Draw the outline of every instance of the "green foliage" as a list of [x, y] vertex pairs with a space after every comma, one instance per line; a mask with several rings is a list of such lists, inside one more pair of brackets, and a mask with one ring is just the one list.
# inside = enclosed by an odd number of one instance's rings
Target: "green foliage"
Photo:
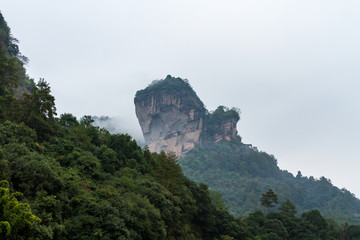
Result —
[[270, 212], [270, 208], [274, 207], [278, 202], [278, 198], [276, 194], [274, 193], [272, 189], [269, 189], [266, 193], [262, 194], [261, 201], [261, 205], [267, 208], [268, 209], [268, 213]]
[[14, 38], [11, 34], [11, 33], [10, 29], [0, 11], [0, 42], [1, 50], [5, 51], [8, 54], [12, 56], [15, 56], [20, 55], [19, 49], [17, 44], [18, 42], [18, 40]]
[[160, 96], [164, 94], [170, 94], [174, 96], [181, 96], [186, 102], [181, 103], [184, 108], [190, 108], [188, 109], [196, 108], [205, 111], [205, 108], [203, 103], [199, 98], [196, 93], [192, 88], [187, 80], [184, 80], [180, 78], [176, 78], [169, 75], [165, 79], [161, 80], [155, 81], [146, 88], [142, 90], [137, 91], [136, 94], [135, 101], [139, 101], [141, 99], [147, 98], [155, 93], [156, 93], [156, 96]]
[[69, 113], [65, 113], [60, 115], [60, 119], [59, 120], [61, 125], [65, 127], [74, 127], [79, 125], [79, 123], [76, 118], [76, 117]]
[[[259, 211], [249, 214], [245, 221], [251, 233], [247, 236], [251, 236], [251, 239], [295, 239], [299, 240], [318, 239], [328, 240], [343, 239], [350, 239], [346, 237], [352, 233], [347, 224], [342, 226], [331, 219], [327, 220], [323, 218], [318, 210], [310, 210], [312, 211], [305, 212], [299, 217], [292, 215], [290, 215], [286, 212], [272, 212], [266, 215]], [[281, 204], [281, 206], [287, 205], [291, 205], [291, 202], [287, 201]], [[356, 225], [351, 225], [351, 228], [356, 228]], [[354, 236], [360, 236], [356, 232]]]
[[40, 79], [38, 83], [32, 88], [31, 95], [27, 93], [25, 97], [22, 102], [24, 114], [22, 115], [20, 120], [24, 122], [28, 126], [34, 129], [41, 140], [48, 139], [51, 134], [55, 131], [53, 122], [56, 115], [55, 98], [49, 93], [51, 92], [49, 84], [43, 79]]
[[295, 205], [288, 199], [283, 203], [282, 203], [280, 207], [279, 206], [279, 210], [285, 215], [290, 216], [295, 216], [296, 212], [297, 213]]
[[[241, 237], [247, 235], [246, 225], [229, 214], [219, 198], [212, 197], [206, 185], [198, 185], [186, 178], [174, 155], [150, 153], [148, 149], [141, 149], [129, 135], [119, 134], [112, 135], [102, 129], [92, 126], [91, 117], [84, 116], [79, 123], [72, 114], [62, 114], [58, 120], [53, 111], [51, 97], [45, 96], [51, 102], [34, 100], [33, 96], [28, 96], [29, 103], [24, 105], [26, 110], [39, 118], [32, 123], [27, 117], [25, 123], [16, 123], [24, 118], [20, 115], [16, 122], [8, 120], [0, 124], [0, 155], [1, 177], [8, 180], [13, 188], [24, 193], [24, 198], [32, 207], [35, 214], [44, 220], [40, 222], [33, 222], [32, 231], [39, 239], [202, 239], [213, 239], [223, 237]], [[7, 232], [8, 226], [2, 223], [1, 230]], [[46, 131], [47, 124], [53, 131]], [[39, 124], [40, 118], [46, 126]], [[43, 108], [42, 104], [51, 108]], [[45, 95], [51, 94], [48, 90]]]
[[36, 132], [32, 129], [28, 127], [23, 123], [18, 124], [13, 122], [7, 121], [3, 122], [5, 123], [0, 123], [0, 142], [3, 146], [4, 145], [12, 143], [18, 143], [23, 144], [28, 148], [32, 150], [35, 150], [39, 148], [39, 144], [38, 146], [34, 141], [35, 138], [36, 140]]
[[18, 59], [10, 56], [6, 56], [4, 52], [1, 47], [1, 42], [0, 45], [0, 121], [10, 116], [16, 112], [13, 105], [15, 98], [14, 93], [19, 84], [20, 77], [18, 69]]
[[31, 86], [32, 82], [27, 76], [23, 65], [27, 62], [27, 58], [20, 53], [18, 45], [17, 46], [18, 41], [11, 34], [10, 28], [9, 28], [0, 11], [0, 120], [6, 117], [10, 117], [12, 114], [16, 114], [17, 112], [13, 105], [16, 100], [15, 97], [19, 98], [23, 92], [27, 92]]
[[58, 163], [46, 157], [35, 152], [30, 152], [24, 145], [18, 144], [9, 144], [4, 146], [5, 153], [4, 158], [8, 160], [11, 171], [11, 182], [15, 188], [22, 192], [27, 196], [31, 196], [38, 191], [43, 190], [47, 191], [49, 193], [54, 193], [60, 190], [62, 186], [58, 171]]
[[16, 63], [17, 59], [14, 57], [10, 57], [6, 56], [2, 50], [0, 48], [0, 97], [4, 97], [10, 94], [13, 94], [16, 87], [18, 86], [19, 82], [19, 77], [17, 73], [18, 68], [17, 70]]
[[20, 192], [10, 193], [9, 187], [9, 183], [6, 181], [0, 181], [0, 239], [31, 239], [33, 234], [32, 230], [33, 224], [40, 221], [40, 219], [31, 213], [31, 210], [29, 204], [23, 203], [19, 203], [17, 198], [21, 197], [23, 195]]
[[232, 119], [236, 121], [236, 122], [239, 121], [240, 117], [240, 110], [235, 108], [230, 109], [224, 106], [218, 106], [216, 110], [212, 112], [206, 114], [204, 118], [204, 126], [206, 126], [206, 134], [212, 137], [217, 133], [218, 133], [223, 123]]
[[277, 164], [277, 160], [271, 155], [257, 150], [257, 148], [244, 144], [239, 140], [229, 142], [225, 141], [210, 145], [196, 148], [178, 161], [182, 167], [186, 176], [198, 183], [202, 182], [209, 185], [212, 190], [220, 192], [229, 208], [229, 211], [238, 216], [244, 216], [261, 208], [260, 200], [263, 193], [270, 189], [277, 193], [279, 202], [283, 202], [288, 198], [296, 207], [298, 212], [300, 213], [314, 209], [318, 209], [324, 216], [334, 218], [339, 221], [346, 221], [354, 223], [360, 223], [360, 200], [345, 189], [339, 189], [331, 184], [329, 180], [323, 177], [319, 179], [309, 178], [301, 176], [301, 173], [296, 177], [286, 171], [280, 170]]
[[360, 225], [352, 225], [350, 226], [346, 225], [344, 231], [345, 239], [357, 240], [360, 239]]
[[208, 114], [209, 121], [214, 122], [217, 124], [218, 124], [225, 120], [232, 118], [239, 122], [240, 118], [240, 110], [235, 108], [230, 109], [224, 106], [220, 105], [221, 106], [218, 106], [216, 110]]
[[0, 39], [1, 43], [5, 45], [4, 47], [8, 45], [10, 42], [10, 29], [7, 24], [3, 16], [0, 11]]

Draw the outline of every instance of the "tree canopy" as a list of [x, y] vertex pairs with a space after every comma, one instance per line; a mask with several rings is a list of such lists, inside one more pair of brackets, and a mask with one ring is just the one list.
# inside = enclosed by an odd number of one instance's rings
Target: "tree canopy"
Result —
[[270, 211], [270, 208], [274, 207], [278, 202], [278, 198], [276, 194], [274, 193], [272, 189], [269, 189], [266, 193], [262, 194], [261, 201], [261, 205], [267, 208], [269, 214]]
[[240, 139], [233, 141], [226, 141], [195, 148], [185, 156], [179, 160], [179, 164], [181, 165], [186, 176], [195, 182], [207, 184], [212, 189], [221, 193], [225, 202], [229, 205], [229, 211], [238, 216], [245, 216], [251, 212], [261, 209], [261, 198], [263, 193], [271, 188], [278, 196], [278, 201], [282, 203], [289, 199], [296, 207], [298, 213], [317, 209], [326, 217], [334, 218], [338, 221], [345, 221], [355, 223], [360, 223], [360, 201], [351, 193], [345, 189], [340, 189], [331, 184], [329, 180], [324, 177], [317, 179], [313, 177], [306, 177], [298, 173], [296, 177], [284, 170], [279, 169], [276, 158], [274, 156], [261, 151], [251, 145], [242, 143]]

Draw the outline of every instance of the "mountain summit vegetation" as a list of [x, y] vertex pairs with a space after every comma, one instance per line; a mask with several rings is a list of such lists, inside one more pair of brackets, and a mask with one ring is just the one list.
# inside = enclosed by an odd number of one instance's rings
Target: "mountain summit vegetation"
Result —
[[151, 151], [157, 152], [166, 151], [173, 151], [178, 157], [186, 154], [196, 146], [201, 146], [224, 140], [227, 141], [238, 139], [236, 124], [240, 118], [239, 112], [236, 108], [230, 109], [220, 105], [215, 111], [209, 112], [205, 107], [203, 103], [189, 84], [188, 80], [174, 77], [168, 75], [165, 79], [153, 81], [149, 86], [142, 90], [137, 91], [134, 101], [137, 115], [144, 137], [146, 143]]
[[[198, 184], [185, 177], [174, 155], [163, 153], [152, 153], [146, 147], [142, 148], [127, 134], [110, 134], [107, 130], [93, 126], [93, 120], [89, 115], [78, 119], [70, 113], [65, 113], [58, 116], [49, 84], [43, 78], [35, 84], [29, 84], [29, 91], [23, 91], [21, 96], [17, 96], [15, 92], [22, 81], [28, 80], [20, 56], [12, 54], [6, 41], [11, 35], [7, 23], [3, 20], [0, 24], [1, 41], [0, 58], [0, 207], [0, 239], [9, 240], [94, 240], [98, 239], [107, 240], [150, 240], [163, 239], [196, 240], [200, 239], [223, 240], [243, 239], [247, 240], [308, 239], [360, 239], [360, 226], [338, 223], [331, 219], [326, 219], [316, 210], [310, 210], [296, 216], [296, 207], [288, 200], [282, 203], [279, 197], [280, 208], [274, 205], [276, 191], [267, 190], [263, 194], [269, 201], [262, 204], [269, 209], [268, 213], [256, 211], [250, 213], [244, 218], [234, 216], [228, 211], [218, 192], [211, 192], [205, 184]], [[4, 19], [0, 12], [0, 20]]]

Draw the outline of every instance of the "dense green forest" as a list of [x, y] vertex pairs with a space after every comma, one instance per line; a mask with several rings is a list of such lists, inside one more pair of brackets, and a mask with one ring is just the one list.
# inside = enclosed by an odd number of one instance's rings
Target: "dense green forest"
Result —
[[[273, 239], [360, 239], [360, 226], [338, 223], [331, 219], [324, 219], [318, 210], [306, 211], [297, 217], [295, 206], [289, 201], [280, 202], [277, 198], [276, 192], [265, 190], [259, 202], [269, 210], [249, 213], [244, 219], [230, 214], [218, 193], [209, 191], [205, 184], [197, 184], [185, 177], [175, 157], [164, 153], [152, 153], [146, 148], [142, 148], [127, 134], [111, 134], [106, 130], [92, 125], [93, 119], [89, 116], [83, 116], [80, 120], [68, 113], [57, 116], [55, 102], [49, 84], [42, 78], [35, 85], [25, 73], [24, 59], [18, 50], [15, 39], [11, 37], [10, 30], [0, 13], [0, 38], [1, 42], [0, 57], [0, 239], [12, 240], [29, 239], [190, 239], [220, 239], [224, 240], [239, 239]], [[275, 207], [276, 201], [280, 203], [280, 207]], [[19, 89], [19, 85], [27, 87]]]
[[275, 157], [264, 152], [259, 151], [256, 147], [244, 144], [239, 140], [228, 142], [222, 142], [195, 149], [190, 152], [179, 161], [184, 171], [185, 175], [196, 182], [202, 182], [207, 184], [214, 190], [221, 192], [225, 201], [230, 207], [230, 211], [237, 216], [245, 216], [249, 213], [261, 208], [260, 199], [263, 192], [270, 188], [274, 190], [282, 201], [289, 199], [296, 205], [298, 212], [308, 211], [314, 209], [318, 209], [324, 216], [333, 218], [340, 221], [347, 221], [355, 223], [360, 223], [360, 200], [346, 189], [339, 189], [332, 185], [331, 181], [323, 177], [316, 179], [312, 177], [306, 177], [302, 176], [300, 171], [295, 178], [290, 172], [279, 169]]

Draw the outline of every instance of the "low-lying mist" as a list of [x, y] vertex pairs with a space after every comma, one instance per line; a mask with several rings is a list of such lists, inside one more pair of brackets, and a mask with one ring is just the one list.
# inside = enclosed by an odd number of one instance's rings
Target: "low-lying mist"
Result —
[[104, 128], [113, 134], [127, 134], [129, 135], [136, 140], [136, 141], [140, 146], [144, 146], [145, 145], [145, 141], [140, 127], [137, 121], [137, 119], [130, 119], [127, 117], [116, 116], [112, 117], [106, 116], [93, 116], [92, 118], [94, 121], [93, 125], [98, 126], [102, 128]]

